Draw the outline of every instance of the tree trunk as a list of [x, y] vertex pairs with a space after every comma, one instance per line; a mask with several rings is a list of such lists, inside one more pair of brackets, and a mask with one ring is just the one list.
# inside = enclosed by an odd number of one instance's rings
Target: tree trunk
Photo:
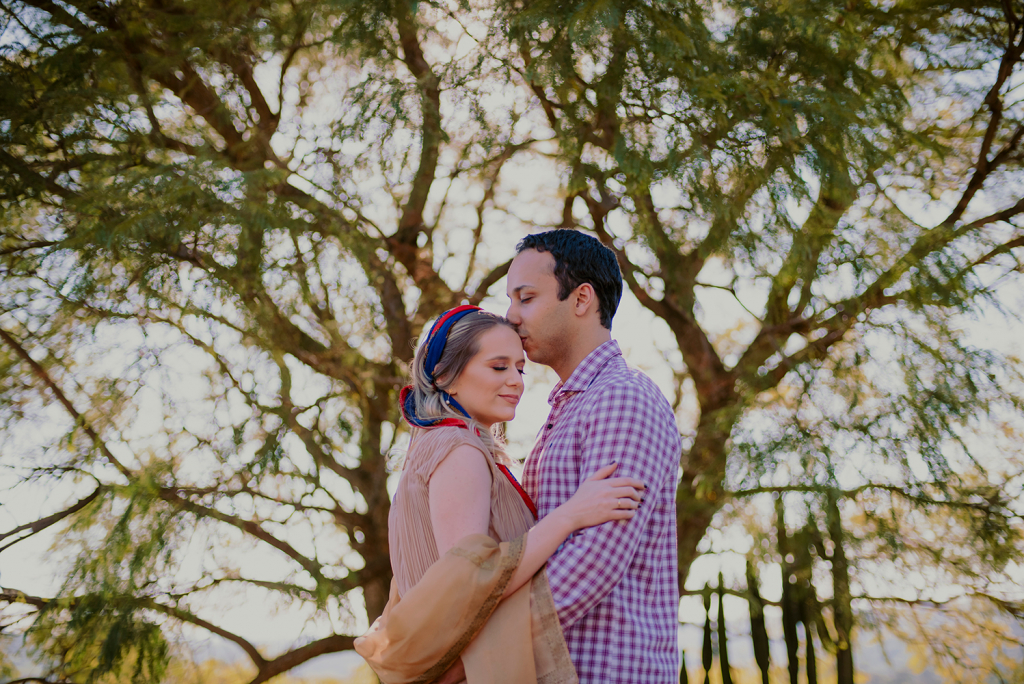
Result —
[[798, 684], [799, 660], [798, 652], [799, 648], [799, 640], [797, 632], [797, 623], [799, 619], [799, 607], [795, 605], [794, 588], [791, 581], [792, 569], [788, 559], [791, 553], [791, 545], [785, 523], [784, 506], [781, 495], [776, 500], [776, 524], [778, 549], [781, 557], [782, 585], [781, 607], [782, 611], [783, 632], [787, 654], [787, 662], [790, 684]]
[[831, 559], [834, 596], [834, 619], [836, 631], [837, 684], [854, 684], [854, 669], [852, 647], [853, 618], [848, 559], [845, 554], [845, 539], [839, 507], [838, 493], [831, 489], [826, 495], [826, 510], [829, 535], [834, 545]]
[[805, 635], [805, 667], [807, 680], [807, 684], [817, 684], [816, 656], [815, 651], [812, 626], [814, 622], [807, 619], [805, 611], [805, 617], [803, 622]]
[[721, 571], [719, 575], [718, 596], [718, 619], [717, 630], [718, 634], [719, 656], [720, 666], [722, 678], [722, 684], [733, 684], [731, 669], [728, 656], [727, 637], [727, 629], [724, 614], [724, 597], [725, 593], [724, 584], [724, 577]]
[[703, 635], [702, 662], [705, 674], [704, 679], [704, 684], [710, 684], [710, 672], [713, 662], [712, 628], [710, 615], [711, 603], [711, 593], [710, 586], [706, 585], [702, 594], [703, 602], [706, 615], [706, 620]]
[[748, 592], [748, 602], [751, 626], [751, 635], [755, 660], [761, 673], [762, 684], [770, 684], [769, 676], [770, 666], [770, 642], [767, 633], [763, 610], [764, 606], [759, 590], [754, 563], [748, 558], [746, 568], [746, 572]]
[[737, 405], [729, 404], [719, 408], [707, 405], [701, 401], [701, 415], [693, 445], [688, 454], [681, 458], [683, 472], [677, 491], [677, 520], [679, 579], [680, 591], [684, 587], [691, 565], [701, 554], [698, 547], [713, 519], [725, 500], [723, 487], [724, 483], [727, 441], [740, 411]]
[[685, 471], [677, 491], [677, 521], [679, 586], [682, 591], [692, 563], [701, 555], [698, 547], [720, 506], [698, 497], [696, 490], [698, 483], [688, 479]]
[[357, 549], [365, 559], [368, 567], [373, 566], [372, 579], [363, 585], [363, 592], [368, 618], [370, 623], [384, 611], [389, 595], [392, 575], [391, 571], [388, 536], [388, 520], [390, 509], [390, 502], [386, 486], [387, 480], [386, 458], [383, 453], [381, 434], [383, 423], [390, 418], [393, 405], [391, 387], [378, 381], [374, 386], [374, 394], [365, 398], [363, 422], [360, 438], [361, 457], [359, 471], [363, 478], [358, 492], [366, 499], [368, 511], [365, 517], [367, 524], [363, 531], [364, 541]]

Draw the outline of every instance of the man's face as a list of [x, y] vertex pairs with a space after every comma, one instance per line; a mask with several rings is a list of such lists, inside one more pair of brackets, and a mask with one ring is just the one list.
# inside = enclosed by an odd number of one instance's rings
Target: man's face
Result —
[[555, 261], [550, 253], [528, 249], [516, 256], [510, 266], [507, 278], [507, 293], [511, 301], [506, 317], [516, 326], [526, 353], [531, 361], [551, 366], [571, 348], [573, 324], [575, 320], [572, 295], [562, 302], [558, 298], [558, 282], [554, 275]]

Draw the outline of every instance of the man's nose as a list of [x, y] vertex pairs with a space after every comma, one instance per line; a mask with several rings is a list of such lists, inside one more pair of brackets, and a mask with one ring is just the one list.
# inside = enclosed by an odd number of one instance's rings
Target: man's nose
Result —
[[509, 307], [505, 315], [506, 319], [514, 325], [518, 326], [521, 322], [518, 316], [518, 308], [514, 302], [513, 302]]

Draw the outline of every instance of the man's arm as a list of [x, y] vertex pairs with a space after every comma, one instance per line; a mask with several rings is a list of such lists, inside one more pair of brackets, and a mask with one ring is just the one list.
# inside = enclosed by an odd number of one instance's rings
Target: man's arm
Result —
[[[648, 498], [663, 495], [668, 480], [676, 473], [680, 438], [673, 419], [666, 416], [667, 407], [659, 406], [659, 399], [637, 382], [605, 387], [588, 409], [588, 419], [584, 426], [579, 478], [581, 482], [602, 466], [614, 461], [619, 464], [616, 474], [644, 480]], [[637, 549], [654, 511], [654, 501], [648, 501], [638, 509], [636, 516], [627, 521], [616, 521], [583, 530], [570, 537], [548, 562], [547, 573], [554, 601], [563, 630], [571, 626], [607, 597], [632, 565]]]

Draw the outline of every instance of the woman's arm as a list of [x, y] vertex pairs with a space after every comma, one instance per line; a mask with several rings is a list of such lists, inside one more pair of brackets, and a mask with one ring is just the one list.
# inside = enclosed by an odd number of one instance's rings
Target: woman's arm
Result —
[[487, 534], [489, 526], [491, 489], [491, 472], [485, 456], [477, 449], [463, 444], [450, 452], [434, 470], [428, 483], [428, 495], [431, 521], [439, 558], [444, 555], [459, 540], [470, 534]]
[[[632, 518], [642, 499], [643, 483], [633, 478], [609, 478], [616, 468], [616, 463], [602, 468], [584, 482], [573, 497], [543, 518], [529, 531], [523, 557], [504, 594], [509, 596], [526, 583], [573, 531], [614, 520], [628, 520]], [[435, 469], [428, 484], [431, 521], [439, 556], [443, 555], [465, 536], [472, 534], [488, 534], [490, 510], [491, 471], [482, 454], [475, 448], [464, 445], [453, 450]]]
[[544, 517], [529, 531], [523, 556], [503, 595], [509, 596], [530, 580], [565, 540], [576, 530], [616, 520], [630, 520], [642, 501], [644, 483], [633, 478], [609, 478], [618, 465], [614, 463], [603, 467], [586, 480], [569, 500]]

